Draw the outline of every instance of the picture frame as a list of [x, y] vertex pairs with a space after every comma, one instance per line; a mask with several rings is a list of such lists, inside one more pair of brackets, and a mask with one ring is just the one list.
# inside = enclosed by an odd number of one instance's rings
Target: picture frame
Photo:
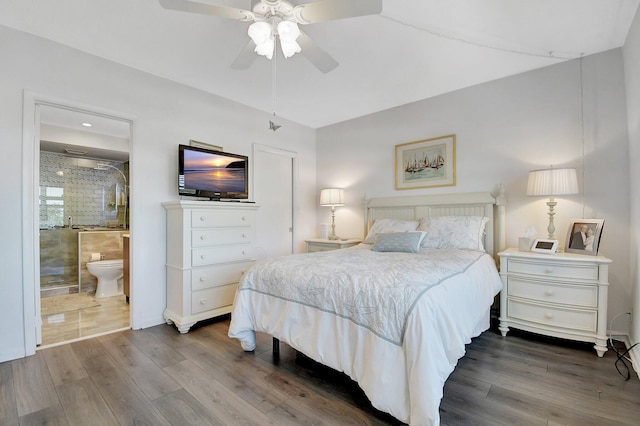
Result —
[[456, 135], [452, 134], [428, 139], [400, 144], [395, 146], [395, 189], [400, 190], [435, 187], [450, 186], [456, 186]]
[[553, 254], [558, 251], [558, 244], [559, 244], [558, 240], [540, 239], [535, 239], [530, 251], [540, 253]]
[[604, 219], [572, 219], [570, 223], [566, 239], [565, 252], [572, 253], [590, 255], [596, 256], [598, 253], [601, 236], [604, 224]]

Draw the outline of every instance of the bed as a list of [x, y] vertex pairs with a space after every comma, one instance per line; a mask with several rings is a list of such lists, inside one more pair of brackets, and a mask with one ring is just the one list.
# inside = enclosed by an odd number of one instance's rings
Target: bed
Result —
[[445, 381], [465, 352], [465, 344], [489, 328], [491, 306], [502, 285], [497, 271], [495, 254], [504, 248], [504, 227], [505, 205], [504, 194], [500, 191], [495, 197], [488, 193], [447, 194], [443, 195], [376, 198], [365, 201], [365, 241], [358, 246], [334, 251], [297, 254], [262, 261], [246, 273], [237, 290], [228, 336], [239, 340], [244, 351], [253, 351], [256, 345], [255, 332], [264, 332], [284, 342], [314, 360], [346, 374], [356, 381], [376, 408], [412, 425], [439, 425], [439, 407]]

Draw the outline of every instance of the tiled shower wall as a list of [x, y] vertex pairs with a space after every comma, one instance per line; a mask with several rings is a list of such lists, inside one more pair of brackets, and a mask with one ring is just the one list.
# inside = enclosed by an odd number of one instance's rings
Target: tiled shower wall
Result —
[[[124, 222], [124, 205], [126, 201], [123, 194], [124, 183], [122, 176], [114, 169], [100, 170], [95, 170], [96, 160], [90, 160], [41, 151], [40, 156], [40, 202], [39, 206], [40, 228], [44, 229], [64, 226], [68, 226], [68, 218], [71, 217], [73, 226], [98, 226], [121, 227]], [[127, 164], [113, 161], [107, 162], [122, 171], [127, 177], [128, 171]]]

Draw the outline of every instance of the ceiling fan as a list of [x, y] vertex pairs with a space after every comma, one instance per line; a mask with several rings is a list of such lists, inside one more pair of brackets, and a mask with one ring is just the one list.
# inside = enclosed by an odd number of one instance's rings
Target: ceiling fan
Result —
[[382, 0], [322, 0], [298, 5], [292, 0], [251, 0], [251, 10], [246, 10], [188, 0], [158, 0], [163, 8], [173, 10], [210, 15], [241, 21], [253, 22], [248, 28], [249, 41], [231, 66], [235, 69], [246, 69], [253, 63], [256, 53], [271, 59], [275, 49], [276, 39], [279, 39], [281, 50], [286, 58], [300, 52], [304, 56], [324, 74], [332, 70], [339, 64], [310, 38], [299, 29], [298, 25], [305, 25], [353, 17], [376, 14], [382, 11]]

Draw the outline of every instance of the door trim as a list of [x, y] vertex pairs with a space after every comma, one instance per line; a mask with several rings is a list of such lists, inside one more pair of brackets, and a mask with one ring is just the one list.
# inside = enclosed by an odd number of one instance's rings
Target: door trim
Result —
[[[129, 160], [131, 165], [133, 160], [134, 118], [122, 113], [79, 103], [25, 90], [23, 90], [23, 129], [22, 152], [22, 263], [23, 313], [24, 356], [34, 355], [37, 347], [41, 342], [40, 298], [35, 296], [39, 293], [39, 277], [40, 273], [39, 258], [39, 213], [37, 213], [38, 200], [39, 180], [40, 124], [39, 106], [55, 107], [127, 122], [130, 128], [129, 149]], [[132, 327], [135, 316], [135, 306], [131, 296], [130, 323]], [[130, 220], [130, 231], [132, 243], [135, 239]], [[135, 276], [134, 262], [131, 262], [131, 276]], [[134, 194], [129, 193], [132, 200]], [[131, 174], [134, 167], [130, 167]], [[132, 211], [128, 213], [132, 217]], [[129, 204], [135, 205], [134, 201]]]

